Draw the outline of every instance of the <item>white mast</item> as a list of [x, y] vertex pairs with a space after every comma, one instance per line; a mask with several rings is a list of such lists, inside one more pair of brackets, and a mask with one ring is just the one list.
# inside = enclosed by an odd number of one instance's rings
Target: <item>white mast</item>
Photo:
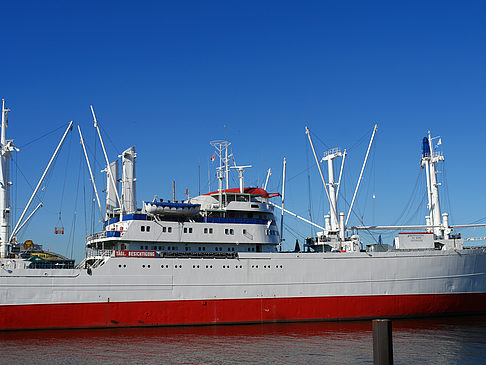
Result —
[[280, 241], [280, 248], [283, 240], [283, 221], [285, 209], [284, 210], [285, 192], [286, 172], [286, 159], [285, 156], [283, 160], [282, 187], [282, 205], [281, 214]]
[[9, 192], [9, 188], [10, 184], [8, 176], [8, 161], [11, 157], [11, 152], [16, 149], [13, 145], [13, 141], [7, 141], [6, 136], [6, 129], [8, 121], [7, 114], [10, 110], [5, 107], [5, 100], [2, 98], [2, 109], [1, 132], [1, 158], [0, 181], [0, 209], [1, 213], [0, 224], [0, 257], [5, 258], [8, 253], [8, 248], [10, 229], [10, 215]]
[[443, 232], [443, 228], [441, 225], [441, 214], [440, 210], [438, 186], [440, 185], [437, 180], [435, 164], [440, 161], [444, 161], [444, 155], [440, 152], [434, 152], [430, 131], [428, 131], [428, 137], [424, 138], [423, 145], [423, 151], [421, 161], [421, 166], [426, 168], [426, 174], [428, 194], [430, 220], [430, 224], [433, 228], [433, 232], [438, 238], [442, 238]]
[[234, 166], [230, 167], [233, 168], [238, 169], [239, 179], [240, 193], [244, 193], [244, 182], [243, 173], [245, 168], [249, 168], [253, 166], [250, 165], [247, 165], [243, 166]]
[[339, 148], [335, 148], [330, 150], [325, 153], [321, 161], [327, 161], [328, 166], [329, 196], [330, 202], [330, 206], [336, 208], [330, 210], [331, 220], [331, 230], [335, 231], [339, 229], [339, 226], [337, 212], [337, 193], [336, 188], [338, 185], [334, 180], [334, 173], [333, 160], [343, 155]]
[[102, 221], [104, 218], [104, 214], [101, 205], [100, 201], [99, 196], [95, 182], [91, 167], [87, 153], [80, 127], [78, 124], [78, 130], [80, 138], [80, 142], [82, 146], [85, 157], [90, 175], [90, 176], [93, 186], [98, 205], [100, 210], [101, 217]]
[[[107, 168], [107, 171], [109, 175], [110, 181], [114, 190], [118, 192], [118, 191], [114, 176], [110, 172], [110, 167], [111, 167], [109, 162], [104, 144], [98, 125], [97, 119], [92, 105], [90, 107], [91, 109], [94, 122], [94, 127], [96, 128], [100, 141], [104, 155]], [[120, 208], [120, 216], [124, 215], [123, 214], [123, 206], [120, 200], [118, 193], [117, 192], [116, 194], [117, 201]]]
[[40, 179], [26, 206], [12, 232], [9, 238], [9, 243], [16, 234], [17, 234], [20, 229], [19, 227], [21, 224], [30, 206], [40, 187], [51, 166], [55, 159], [69, 131], [72, 130], [73, 121], [71, 121], [65, 131], [63, 136], [51, 158]]
[[332, 204], [332, 203], [328, 189], [321, 168], [317, 155], [315, 151], [308, 127], [306, 125], [305, 130], [308, 137], [309, 141], [318, 169], [327, 197], [330, 203], [330, 210], [334, 212], [335, 216], [337, 216], [337, 213], [336, 206]]
[[[228, 189], [229, 183], [229, 166], [228, 162], [230, 155], [228, 155], [228, 147], [231, 143], [225, 140], [216, 140], [209, 143], [215, 148], [219, 158], [219, 167], [217, 170], [218, 185], [219, 199], [219, 206], [221, 209], [223, 205], [222, 198], [223, 181], [226, 176], [226, 189]], [[225, 155], [223, 157], [223, 150], [225, 151]]]
[[367, 151], [362, 167], [358, 181], [355, 190], [353, 197], [345, 223], [345, 226], [347, 226], [352, 210], [360, 184], [366, 165], [369, 154], [377, 129], [377, 124], [375, 124], [373, 131]]
[[263, 188], [265, 191], [267, 188], [268, 182], [271, 175], [271, 168], [269, 168], [267, 172], [266, 180], [264, 185]]
[[225, 146], [225, 156], [224, 160], [225, 164], [225, 175], [226, 189], [229, 189], [229, 172], [228, 155], [228, 143], [226, 143]]

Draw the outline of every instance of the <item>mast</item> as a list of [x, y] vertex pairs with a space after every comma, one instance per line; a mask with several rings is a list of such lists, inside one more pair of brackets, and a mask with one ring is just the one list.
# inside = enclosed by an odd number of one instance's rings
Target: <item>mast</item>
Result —
[[9, 238], [9, 243], [15, 235], [19, 232], [21, 224], [33, 200], [41, 186], [43, 181], [49, 170], [56, 158], [58, 153], [64, 142], [70, 130], [72, 130], [73, 122], [72, 120], [67, 127], [49, 162], [42, 175], [39, 181], [26, 206], [23, 211], [12, 232]]
[[283, 239], [283, 221], [285, 209], [284, 210], [285, 192], [286, 172], [286, 160], [285, 156], [283, 160], [282, 187], [282, 205], [281, 214], [280, 241], [280, 249]]
[[332, 204], [332, 203], [327, 186], [327, 185], [324, 178], [317, 155], [315, 151], [308, 127], [306, 125], [305, 130], [305, 132], [308, 137], [308, 138], [316, 163], [324, 188], [327, 197], [330, 203], [330, 210], [333, 211], [337, 217], [337, 213], [336, 206]]
[[[334, 181], [334, 171], [333, 160], [343, 155], [339, 148], [335, 148], [326, 152], [321, 160], [327, 161], [328, 168], [329, 194], [330, 206], [336, 208], [330, 210], [331, 226], [331, 231], [338, 231], [339, 227], [337, 212], [337, 192], [336, 188], [339, 184]], [[340, 174], [339, 180], [341, 177], [341, 171]]]
[[362, 178], [369, 154], [371, 148], [373, 143], [374, 137], [376, 133], [377, 129], [377, 124], [375, 124], [371, 138], [369, 144], [365, 158], [362, 167], [358, 181], [355, 190], [349, 210], [347, 217], [346, 216], [345, 226], [347, 226], [353, 207], [356, 197]]
[[253, 166], [251, 165], [246, 165], [244, 166], [233, 166], [230, 168], [238, 169], [239, 183], [240, 193], [244, 193], [244, 182], [243, 173], [245, 168], [249, 168]]
[[[228, 148], [231, 143], [225, 140], [216, 140], [209, 143], [215, 148], [219, 158], [219, 167], [217, 168], [218, 188], [219, 204], [219, 208], [222, 208], [223, 204], [222, 199], [223, 181], [226, 177], [226, 189], [230, 188], [229, 187], [229, 166], [228, 161], [232, 154], [228, 155]], [[224, 155], [222, 154], [224, 150]]]
[[428, 136], [423, 139], [423, 148], [421, 162], [422, 169], [425, 165], [429, 203], [428, 205], [430, 217], [430, 222], [434, 233], [438, 238], [442, 238], [443, 232], [443, 228], [441, 224], [441, 216], [438, 186], [440, 185], [437, 181], [437, 174], [435, 166], [436, 163], [444, 160], [444, 155], [439, 151], [434, 153], [430, 131], [428, 131]]
[[96, 199], [100, 210], [101, 217], [102, 221], [104, 218], [104, 214], [101, 205], [97, 189], [94, 178], [89, 160], [84, 142], [80, 127], [78, 124], [78, 130], [80, 138], [80, 143], [82, 146], [89, 172], [91, 181], [93, 185], [94, 190]]
[[264, 185], [263, 188], [265, 191], [267, 188], [268, 182], [271, 175], [271, 168], [269, 168], [267, 172], [266, 180]]
[[9, 188], [10, 184], [8, 176], [8, 161], [11, 157], [11, 152], [16, 149], [13, 145], [13, 141], [7, 141], [6, 136], [6, 129], [8, 122], [7, 114], [10, 110], [5, 107], [5, 99], [2, 100], [1, 138], [0, 136], [1, 148], [1, 157], [0, 180], [0, 211], [2, 212], [0, 220], [0, 257], [3, 258], [7, 257], [8, 253], [8, 248], [10, 229], [10, 215], [9, 192]]
[[121, 201], [118, 193], [117, 184], [116, 184], [114, 176], [109, 172], [111, 172], [110, 168], [111, 168], [107, 155], [103, 140], [100, 132], [97, 119], [94, 110], [93, 106], [92, 105], [90, 106], [94, 122], [94, 127], [96, 128], [99, 138], [104, 155], [107, 168], [107, 172], [108, 172], [111, 184], [116, 193], [116, 197], [118, 204], [120, 207], [120, 217], [122, 217], [124, 208]]

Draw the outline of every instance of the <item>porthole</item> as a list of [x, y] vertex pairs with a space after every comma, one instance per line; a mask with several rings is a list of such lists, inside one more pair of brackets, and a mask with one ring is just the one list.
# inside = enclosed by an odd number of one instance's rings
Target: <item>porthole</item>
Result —
[[148, 265], [148, 268], [150, 268], [150, 265]]
[[123, 267], [125, 268], [126, 266], [124, 263]]
[[121, 264], [117, 266], [120, 268], [123, 266]]
[[145, 265], [142, 265], [142, 268], [145, 268]]

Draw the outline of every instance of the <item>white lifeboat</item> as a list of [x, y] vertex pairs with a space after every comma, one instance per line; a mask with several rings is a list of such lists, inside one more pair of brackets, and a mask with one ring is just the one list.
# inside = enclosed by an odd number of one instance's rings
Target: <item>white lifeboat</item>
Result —
[[165, 216], [193, 216], [199, 213], [200, 209], [200, 204], [181, 203], [165, 202], [151, 202], [143, 201], [145, 211], [150, 214]]

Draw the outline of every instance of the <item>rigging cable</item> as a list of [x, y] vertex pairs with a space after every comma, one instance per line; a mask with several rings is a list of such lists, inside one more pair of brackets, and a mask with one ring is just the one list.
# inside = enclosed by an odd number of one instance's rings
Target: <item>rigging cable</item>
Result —
[[[308, 209], [309, 219], [312, 223], [313, 220], [312, 213], [312, 202], [311, 183], [310, 172], [309, 151], [309, 147], [307, 143], [306, 144], [306, 162], [307, 170], [306, 168], [307, 173], [308, 191]], [[315, 231], [314, 227], [311, 224], [310, 229], [310, 235], [313, 236]]]
[[[81, 174], [84, 169], [82, 168], [83, 164], [83, 161], [81, 153], [80, 156], [78, 174], [75, 196], [73, 212], [73, 218], [71, 228], [69, 234], [69, 246], [68, 244], [66, 253], [70, 247], [70, 258], [73, 258], [74, 244], [76, 226], [77, 216], [77, 209], [79, 193], [79, 189], [81, 178]], [[68, 256], [67, 253], [66, 256]]]
[[60, 202], [59, 209], [59, 218], [58, 225], [55, 229], [55, 234], [64, 234], [64, 227], [63, 225], [61, 215], [62, 217], [62, 210], [63, 200], [65, 189], [69, 167], [70, 157], [71, 154], [72, 138], [73, 137], [69, 136], [68, 149], [68, 154], [66, 160], [66, 165], [64, 173], [63, 185], [62, 185]]

